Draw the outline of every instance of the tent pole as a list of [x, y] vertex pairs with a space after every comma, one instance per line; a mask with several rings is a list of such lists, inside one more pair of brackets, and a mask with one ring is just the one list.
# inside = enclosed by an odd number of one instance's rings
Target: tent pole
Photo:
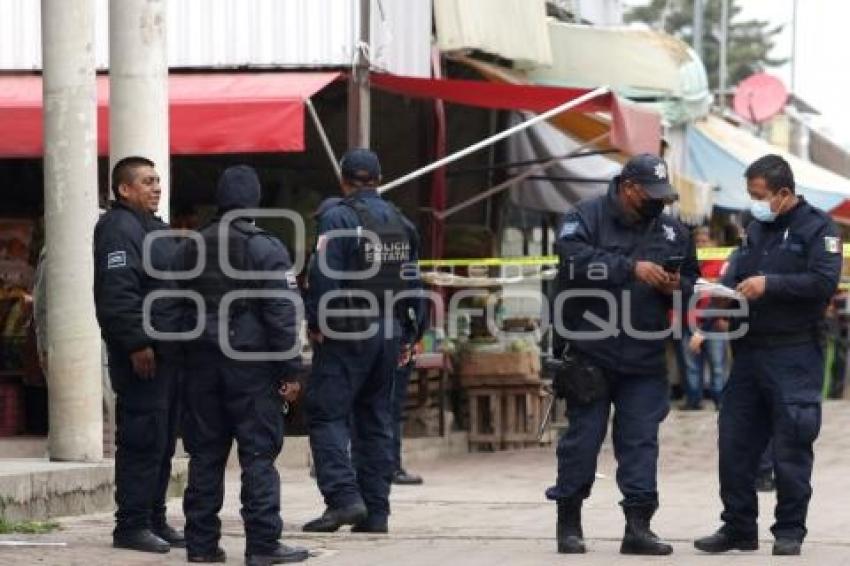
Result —
[[307, 98], [305, 101], [309, 113], [320, 138], [322, 144], [334, 170], [337, 179], [341, 181], [341, 172], [339, 164], [328, 138], [325, 130], [319, 118], [311, 99]]
[[[499, 141], [568, 110], [575, 108], [593, 99], [610, 93], [610, 87], [603, 86], [572, 100], [566, 102], [497, 134], [478, 142], [404, 176], [377, 188], [379, 193], [384, 193], [432, 171], [455, 161]], [[610, 135], [606, 133], [602, 137]]]

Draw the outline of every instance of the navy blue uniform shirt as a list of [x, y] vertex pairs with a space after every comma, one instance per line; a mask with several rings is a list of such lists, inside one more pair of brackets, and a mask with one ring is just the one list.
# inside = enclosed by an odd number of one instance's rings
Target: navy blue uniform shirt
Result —
[[769, 223], [754, 221], [748, 225], [744, 242], [735, 252], [722, 281], [726, 286], [733, 287], [749, 277], [764, 275], [766, 280], [764, 297], [749, 303], [749, 316], [745, 319], [749, 326], [748, 335], [775, 335], [814, 332], [824, 317], [825, 310], [839, 283], [842, 263], [842, 245], [837, 228], [825, 212], [812, 207], [801, 197], [796, 207]]
[[[143, 243], [148, 233], [169, 228], [162, 220], [152, 214], [139, 212], [118, 201], [100, 217], [94, 232], [94, 294], [97, 317], [103, 338], [109, 347], [127, 353], [135, 352], [156, 343], [143, 328], [143, 304], [146, 296], [155, 290], [176, 288], [174, 282], [156, 278], [145, 271], [143, 263]], [[181, 312], [175, 299], [160, 299], [151, 303], [150, 321], [155, 330], [166, 332], [174, 332], [181, 329]], [[169, 271], [177, 243], [171, 236], [154, 239], [150, 254], [151, 266], [160, 271]], [[159, 350], [167, 349], [174, 345], [159, 343]]]
[[[326, 238], [326, 234], [332, 230], [354, 230], [361, 226], [357, 214], [350, 206], [340, 203], [325, 210], [318, 218], [318, 237], [316, 254], [324, 255], [327, 266], [336, 271], [356, 271], [360, 269], [357, 262], [358, 243], [356, 237], [344, 237]], [[308, 327], [312, 332], [319, 329], [319, 317], [318, 308], [322, 296], [326, 293], [342, 289], [344, 282], [340, 279], [328, 277], [320, 268], [319, 261], [311, 261], [308, 268], [308, 287], [305, 297], [305, 307]], [[371, 213], [381, 220], [388, 221], [390, 215], [396, 213], [391, 204], [383, 200], [375, 190], [361, 189], [348, 198], [359, 199], [367, 204]], [[399, 213], [409, 234], [411, 245], [411, 263], [416, 262], [419, 256], [419, 239], [415, 226], [405, 217]], [[421, 299], [406, 299], [399, 302], [405, 313], [408, 308], [413, 308], [421, 328], [425, 318], [425, 301]], [[409, 325], [404, 325], [402, 339], [406, 344], [415, 340]], [[421, 280], [416, 277], [408, 281], [408, 287], [412, 290], [422, 290]]]
[[[687, 307], [699, 270], [694, 245], [686, 227], [677, 220], [664, 214], [653, 220], [632, 220], [620, 206], [618, 191], [619, 176], [611, 182], [607, 195], [580, 203], [564, 219], [556, 245], [559, 257], [558, 292], [588, 290], [607, 292], [608, 299], [600, 297], [574, 297], [565, 301], [561, 314], [566, 328], [572, 331], [597, 332], [609, 324], [614, 328], [613, 336], [570, 341], [573, 345], [601, 367], [623, 373], [666, 375], [665, 342], [668, 336], [654, 338], [637, 336], [625, 330], [627, 321], [637, 331], [662, 333], [670, 328], [668, 315], [673, 305], [672, 298], [635, 279], [634, 268], [636, 261], [644, 260], [662, 264], [667, 257], [684, 256], [680, 270], [683, 307]], [[601, 324], [591, 321], [588, 316], [606, 321]]]

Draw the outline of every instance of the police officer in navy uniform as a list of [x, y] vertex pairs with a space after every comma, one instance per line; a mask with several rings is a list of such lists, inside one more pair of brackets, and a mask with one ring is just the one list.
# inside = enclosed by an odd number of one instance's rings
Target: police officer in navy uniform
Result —
[[[149, 235], [169, 227], [154, 215], [158, 207], [161, 192], [159, 176], [152, 160], [132, 155], [118, 161], [112, 170], [112, 190], [116, 199], [110, 209], [99, 220], [94, 231], [94, 293], [97, 317], [108, 352], [110, 381], [116, 396], [115, 496], [117, 507], [113, 543], [115, 547], [148, 552], [164, 553], [184, 544], [183, 534], [167, 525], [165, 504], [176, 438], [180, 365], [180, 349], [176, 345], [156, 339], [144, 329], [144, 300], [151, 292], [174, 287], [171, 282], [157, 278], [144, 267], [144, 240]], [[152, 327], [162, 332], [175, 332], [181, 327], [179, 305], [166, 299], [151, 302], [149, 315]], [[170, 236], [151, 239], [149, 260], [155, 269], [165, 271], [169, 269], [177, 243]]]
[[[405, 275], [405, 270], [417, 260], [416, 228], [392, 205], [381, 198], [376, 190], [381, 178], [379, 160], [373, 152], [359, 148], [346, 153], [341, 160], [343, 201], [324, 212], [319, 219], [316, 261], [311, 262], [305, 303], [309, 333], [314, 349], [313, 367], [305, 392], [305, 410], [318, 485], [327, 506], [322, 516], [303, 525], [306, 532], [334, 532], [344, 525], [353, 525], [353, 532], [388, 532], [389, 498], [392, 468], [391, 400], [394, 370], [398, 366], [401, 343], [412, 344], [412, 337], [405, 335], [399, 319], [413, 303], [408, 299], [394, 300], [399, 294], [418, 287], [418, 274]], [[344, 315], [339, 309], [360, 309], [361, 313]], [[354, 271], [369, 276], [357, 279], [351, 278]], [[361, 312], [371, 306], [371, 313]]]
[[[645, 153], [631, 159], [610, 184], [607, 195], [580, 203], [566, 215], [556, 246], [559, 259], [558, 291], [563, 293], [563, 324], [557, 350], [563, 350], [593, 369], [595, 393], [577, 392], [567, 399], [569, 427], [557, 446], [558, 471], [556, 484], [547, 490], [546, 497], [557, 502], [557, 548], [560, 553], [586, 553], [581, 522], [581, 504], [590, 494], [595, 477], [598, 454], [606, 432], [612, 405], [615, 411], [613, 426], [614, 449], [618, 464], [617, 475], [626, 522], [621, 554], [668, 555], [673, 550], [650, 530], [650, 521], [658, 506], [657, 484], [658, 428], [670, 409], [664, 342], [669, 335], [668, 315], [675, 292], [691, 293], [699, 270], [689, 231], [680, 222], [661, 212], [666, 204], [676, 199], [664, 160]], [[676, 265], [664, 269], [664, 265], [673, 259]]]
[[[300, 368], [296, 307], [297, 289], [288, 252], [279, 240], [256, 226], [251, 218], [237, 214], [226, 225], [223, 221], [225, 213], [259, 207], [261, 187], [254, 169], [241, 165], [228, 168], [219, 179], [216, 197], [219, 214], [198, 232], [204, 243], [202, 252], [194, 240], [188, 239], [181, 244], [175, 263], [176, 272], [190, 271], [203, 258], [204, 268], [197, 277], [180, 282], [184, 289], [198, 293], [205, 304], [205, 320], [197, 320], [198, 306], [188, 303], [186, 329], [202, 327], [201, 335], [187, 344], [187, 361], [184, 394], [185, 411], [183, 441], [190, 456], [188, 484], [184, 497], [187, 551], [189, 562], [226, 562], [226, 555], [218, 545], [222, 527], [218, 515], [223, 502], [225, 469], [234, 438], [242, 471], [241, 509], [246, 535], [246, 563], [253, 566], [304, 561], [309, 555], [305, 549], [281, 544], [280, 479], [274, 463], [282, 448], [284, 436], [283, 400], [293, 401], [294, 383]], [[231, 268], [241, 272], [267, 272], [265, 276], [241, 279], [227, 273], [218, 257], [224, 245]], [[226, 309], [227, 320], [220, 320], [221, 306], [241, 290], [267, 295], [235, 299]]]
[[415, 356], [413, 350], [413, 345], [420, 340], [426, 323], [427, 310], [423, 301], [419, 309], [410, 309], [402, 319], [408, 334], [413, 338], [409, 344], [403, 344], [398, 367], [394, 373], [394, 389], [392, 402], [393, 466], [392, 484], [397, 485], [420, 485], [425, 482], [422, 477], [409, 472], [404, 468], [402, 460], [402, 448], [404, 413], [405, 404], [407, 400], [408, 385], [415, 366]]
[[842, 246], [836, 226], [824, 212], [813, 207], [795, 193], [794, 176], [787, 162], [778, 155], [767, 155], [753, 162], [745, 172], [754, 220], [747, 228], [746, 237], [722, 281], [737, 290], [747, 299], [749, 315], [732, 323], [749, 325], [744, 335], [732, 342], [734, 358], [719, 417], [719, 459], [723, 525], [717, 533], [695, 541], [696, 548], [711, 553], [758, 549], [756, 476], [761, 456], [772, 437], [777, 500], [774, 526], [773, 555], [799, 555], [806, 532], [806, 515], [812, 492], [813, 445], [821, 426], [821, 391], [825, 365], [818, 336], [828, 303], [837, 287], [841, 274]]

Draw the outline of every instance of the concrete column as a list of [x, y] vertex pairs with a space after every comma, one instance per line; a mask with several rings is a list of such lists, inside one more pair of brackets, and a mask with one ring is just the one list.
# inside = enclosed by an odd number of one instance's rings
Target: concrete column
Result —
[[98, 327], [94, 316], [92, 247], [93, 229], [98, 217], [97, 178], [95, 57], [94, 52], [94, 0], [42, 0], [42, 32], [44, 123], [44, 170], [48, 297], [49, 438], [48, 447], [51, 460], [92, 462], [101, 460], [103, 440], [101, 373], [101, 346]]
[[159, 214], [167, 221], [169, 216], [170, 188], [169, 159], [168, 77], [166, 22], [166, 0], [109, 0], [110, 90], [110, 169], [119, 160], [130, 155], [139, 155], [153, 160], [161, 177], [162, 196], [160, 202]]

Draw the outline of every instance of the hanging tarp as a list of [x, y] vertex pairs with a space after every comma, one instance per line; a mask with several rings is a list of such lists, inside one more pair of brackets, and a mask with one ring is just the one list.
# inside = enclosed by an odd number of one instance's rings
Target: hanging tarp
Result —
[[687, 136], [687, 172], [691, 176], [714, 185], [716, 189], [714, 196], [715, 206], [732, 210], [742, 210], [749, 207], [750, 199], [746, 190], [744, 171], [750, 163], [767, 154], [778, 154], [788, 161], [794, 173], [797, 193], [803, 195], [810, 204], [829, 212], [850, 199], [850, 180], [797, 157], [769, 143], [762, 139], [715, 116], [710, 116], [706, 119], [699, 121], [688, 127]]
[[[527, 209], [547, 212], [564, 213], [579, 201], [604, 194], [609, 180], [620, 172], [620, 163], [604, 155], [589, 155], [582, 157], [575, 157], [563, 160], [547, 168], [541, 177], [524, 180], [520, 185], [510, 189], [510, 198], [512, 203]], [[581, 143], [565, 134], [545, 121], [508, 138], [506, 142], [508, 162], [526, 162], [552, 156], [566, 155], [580, 147]], [[525, 121], [529, 116], [513, 112], [510, 121], [512, 125]]]
[[[580, 89], [453, 79], [426, 79], [377, 73], [371, 76], [372, 85], [380, 89], [407, 96], [440, 99], [448, 102], [486, 108], [508, 110], [525, 110], [540, 113], [591, 92], [589, 89]], [[563, 114], [605, 112], [611, 114], [610, 136], [611, 144], [627, 154], [648, 153], [657, 153], [660, 145], [660, 116], [652, 110], [643, 108], [623, 100], [612, 94], [606, 94], [590, 100], [571, 111]]]
[[712, 100], [704, 65], [690, 47], [679, 39], [659, 31], [632, 27], [605, 27], [581, 25], [550, 21], [548, 26], [554, 60], [552, 66], [542, 66], [528, 71], [528, 77], [533, 83], [584, 88], [601, 84], [609, 85], [620, 95], [633, 98], [661, 100], [656, 106], [668, 124], [677, 124], [705, 116], [709, 111]]

